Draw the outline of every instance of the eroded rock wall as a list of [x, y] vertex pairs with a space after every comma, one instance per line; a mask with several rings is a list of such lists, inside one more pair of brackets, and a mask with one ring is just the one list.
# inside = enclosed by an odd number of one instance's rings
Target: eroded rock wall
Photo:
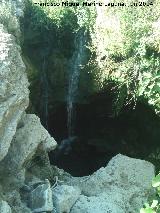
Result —
[[[15, 133], [17, 125], [23, 113], [27, 107], [29, 103], [29, 92], [28, 88], [29, 84], [28, 82], [24, 64], [21, 57], [21, 48], [17, 43], [17, 39], [13, 34], [8, 33], [8, 28], [11, 32], [11, 26], [8, 26], [7, 19], [5, 21], [6, 25], [0, 24], [0, 44], [1, 42], [0, 49], [0, 161], [4, 158], [8, 151], [10, 144]], [[8, 12], [8, 16], [14, 19], [16, 23], [18, 22], [15, 16], [13, 16]], [[4, 10], [4, 16], [6, 15]], [[8, 22], [11, 20], [9, 18]], [[6, 5], [7, 8], [7, 2]]]
[[20, 29], [19, 18], [23, 16], [24, 4], [24, 0], [9, 1], [5, 0], [1, 2], [0, 15], [0, 212], [14, 212], [18, 213], [23, 212], [31, 212], [22, 202], [20, 194], [21, 188], [25, 183], [27, 166], [32, 163], [31, 162], [38, 149], [41, 154], [47, 157], [47, 152], [56, 148], [56, 141], [50, 136], [46, 129], [42, 126], [39, 118], [35, 115], [24, 113], [29, 104], [29, 84], [25, 65], [22, 59], [22, 54], [20, 45], [21, 43], [21, 33]]

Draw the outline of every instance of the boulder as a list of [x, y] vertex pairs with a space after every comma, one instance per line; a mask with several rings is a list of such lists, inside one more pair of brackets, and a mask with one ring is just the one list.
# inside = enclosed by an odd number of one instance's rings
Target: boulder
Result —
[[32, 210], [33, 213], [46, 212], [51, 212], [53, 209], [52, 192], [49, 181], [47, 179], [44, 184], [41, 184], [34, 189], [31, 193], [30, 198], [30, 206]]
[[56, 209], [56, 212], [59, 213], [65, 213], [63, 212], [69, 213], [72, 207], [75, 203], [79, 197], [81, 193], [80, 189], [77, 187], [70, 186], [64, 185], [59, 185], [54, 188], [52, 188], [53, 196], [53, 204]]
[[[132, 158], [119, 154], [112, 159], [105, 168], [101, 168], [97, 171], [91, 175], [86, 177], [76, 177], [68, 178], [67, 185], [78, 186], [85, 197], [81, 197], [79, 201], [74, 205], [77, 205], [73, 207], [74, 211], [72, 212], [81, 212], [75, 208], [79, 209], [79, 205], [82, 205], [82, 212], [92, 212], [90, 209], [95, 209], [91, 207], [92, 206], [87, 207], [86, 211], [84, 211], [84, 205], [88, 205], [89, 200], [84, 200], [89, 198], [91, 206], [92, 203], [94, 206], [94, 202], [101, 202], [101, 197], [103, 201], [106, 197], [106, 203], [104, 208], [108, 208], [106, 205], [110, 206], [111, 199], [113, 206], [118, 206], [122, 207], [120, 209], [127, 213], [130, 212], [137, 213], [142, 206], [146, 202], [149, 195], [152, 191], [151, 183], [154, 176], [155, 175], [154, 170], [154, 166], [150, 163], [146, 161]], [[121, 202], [118, 201], [119, 197]], [[112, 210], [111, 212], [117, 212]], [[102, 210], [101, 212], [106, 212]]]
[[20, 170], [26, 167], [27, 165], [31, 160], [37, 149], [40, 144], [42, 149], [43, 148], [48, 150], [47, 151], [51, 149], [55, 149], [56, 145], [56, 141], [51, 137], [45, 128], [41, 125], [40, 120], [36, 115], [28, 114], [24, 114], [22, 117], [21, 121], [19, 122], [17, 130], [15, 135], [13, 139], [7, 155], [3, 161], [3, 164], [11, 174], [15, 174]]
[[151, 186], [151, 181], [154, 176], [155, 172], [154, 165], [149, 162], [142, 160], [132, 158], [119, 154], [118, 154], [110, 160], [110, 161], [106, 167], [102, 167], [91, 175], [90, 176], [82, 177], [76, 177], [68, 178], [68, 184], [75, 185], [79, 187], [85, 195], [90, 196], [94, 196], [106, 191], [106, 189], [111, 189], [109, 188], [117, 186], [120, 188], [128, 190], [132, 187], [137, 187], [144, 190], [150, 190]]
[[0, 202], [0, 212], [3, 213], [12, 213], [11, 209], [7, 202], [2, 200]]

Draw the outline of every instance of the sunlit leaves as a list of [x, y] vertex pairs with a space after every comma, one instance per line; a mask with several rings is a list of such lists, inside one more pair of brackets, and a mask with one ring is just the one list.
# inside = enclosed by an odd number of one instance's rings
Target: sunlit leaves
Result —
[[152, 208], [149, 207], [147, 208], [144, 209], [143, 207], [140, 211], [140, 213], [156, 213]]
[[[160, 79], [159, 72], [160, 74], [160, 59], [159, 55], [160, 47], [160, 5], [158, 0], [154, 0], [154, 6], [144, 7], [121, 7], [105, 8], [102, 12], [103, 21], [97, 26], [96, 36], [93, 40], [97, 49], [96, 48], [97, 55], [106, 56], [106, 61], [100, 61], [97, 57], [99, 67], [103, 67], [104, 73], [107, 73], [108, 68], [108, 64], [110, 64], [110, 60], [115, 66], [111, 68], [113, 71], [109, 71], [110, 75], [106, 75], [106, 78], [102, 75], [101, 82], [105, 79], [105, 83], [107, 77], [112, 79], [119, 84], [125, 84], [127, 88], [127, 96], [135, 102], [140, 98], [142, 101], [142, 97], [147, 100], [150, 105], [152, 105], [157, 113], [160, 111], [160, 89], [159, 85]], [[122, 104], [122, 99], [119, 91], [118, 95], [119, 103], [118, 109], [126, 103]], [[129, 101], [126, 97], [123, 101]], [[123, 2], [130, 3], [126, 0]], [[118, 2], [118, 0], [114, 0], [114, 2]]]
[[[144, 205], [145, 207], [140, 209], [140, 213], [160, 213], [160, 208], [159, 199], [157, 196], [157, 199], [153, 199], [149, 205], [149, 203], [145, 203]], [[152, 183], [152, 185], [155, 189], [156, 187], [156, 195], [160, 197], [160, 174], [159, 174], [153, 178]]]
[[156, 176], [152, 181], [152, 185], [153, 187], [157, 187], [160, 186], [160, 174]]

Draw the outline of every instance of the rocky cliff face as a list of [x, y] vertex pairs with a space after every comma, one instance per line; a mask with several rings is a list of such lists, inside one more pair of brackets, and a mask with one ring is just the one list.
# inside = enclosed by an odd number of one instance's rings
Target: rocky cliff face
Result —
[[[21, 55], [21, 47], [17, 44], [16, 40], [17, 38], [12, 34], [8, 33], [8, 30], [11, 30], [11, 26], [8, 26], [9, 24], [6, 19], [6, 25], [0, 24], [0, 40], [1, 44], [0, 49], [0, 83], [1, 81], [0, 88], [0, 161], [4, 158], [8, 151], [10, 144], [15, 133], [17, 125], [23, 113], [27, 107], [29, 102], [29, 92], [28, 88], [29, 84], [27, 78], [25, 70], [25, 66], [22, 60]], [[17, 24], [18, 20], [13, 16]], [[13, 15], [9, 14], [11, 17]]]
[[[19, 192], [17, 191], [15, 196], [12, 189], [17, 190], [23, 185], [25, 180], [25, 172], [27, 165], [32, 159], [38, 149], [44, 152], [55, 148], [56, 144], [55, 140], [51, 137], [41, 124], [38, 117], [34, 115], [26, 115], [25, 111], [29, 104], [29, 90], [28, 88], [29, 84], [26, 73], [26, 68], [21, 56], [20, 38], [21, 38], [19, 22], [19, 17], [23, 15], [24, 6], [23, 1], [3, 1], [1, 5], [0, 14], [0, 90], [0, 182], [3, 186], [1, 188], [0, 199], [4, 198], [6, 200], [12, 205], [12, 199], [17, 198], [18, 201]], [[7, 204], [3, 201], [0, 205], [1, 212], [11, 212], [11, 211]], [[9, 195], [5, 195], [6, 191], [8, 191]], [[17, 205], [21, 206], [19, 200]], [[15, 210], [15, 212], [20, 212], [20, 210]]]

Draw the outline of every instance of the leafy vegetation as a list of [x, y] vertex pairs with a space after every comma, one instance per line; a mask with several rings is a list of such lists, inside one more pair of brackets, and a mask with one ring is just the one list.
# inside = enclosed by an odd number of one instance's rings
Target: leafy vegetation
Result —
[[[47, 3], [49, 6], [44, 6], [42, 5], [46, 3], [43, 0], [39, 0], [37, 5], [37, 0], [30, 0], [29, 3], [31, 11], [32, 9], [32, 14], [34, 18], [32, 24], [36, 27], [40, 26], [38, 25], [43, 25], [48, 29], [49, 26], [54, 23], [58, 28], [63, 28], [68, 27], [74, 31], [75, 32], [79, 29], [83, 27], [87, 29], [92, 28], [95, 18], [95, 14], [96, 14], [94, 9], [89, 7], [82, 7], [81, 1], [79, 1], [79, 6], [61, 6], [62, 2], [63, 1], [57, 0], [48, 0]], [[76, 2], [77, 1], [72, 1], [72, 3]], [[50, 5], [55, 5], [53, 6]]]
[[159, 174], [153, 179], [152, 184], [152, 186], [156, 189], [156, 193], [154, 199], [150, 201], [151, 202], [145, 204], [145, 207], [140, 210], [140, 213], [159, 213], [160, 211], [160, 174]]
[[[156, 0], [153, 6], [143, 7], [108, 7], [104, 9], [103, 14], [99, 19], [99, 25], [95, 31], [96, 37], [92, 36], [97, 55], [97, 62], [100, 69], [97, 73], [101, 87], [105, 85], [108, 79], [113, 79], [116, 83], [117, 97], [115, 106], [115, 110], [117, 114], [119, 113], [124, 104], [136, 103], [137, 100], [143, 100], [147, 99], [149, 104], [152, 105], [156, 112], [160, 113], [160, 39], [160, 3]], [[124, 2], [129, 3], [129, 0]]]

